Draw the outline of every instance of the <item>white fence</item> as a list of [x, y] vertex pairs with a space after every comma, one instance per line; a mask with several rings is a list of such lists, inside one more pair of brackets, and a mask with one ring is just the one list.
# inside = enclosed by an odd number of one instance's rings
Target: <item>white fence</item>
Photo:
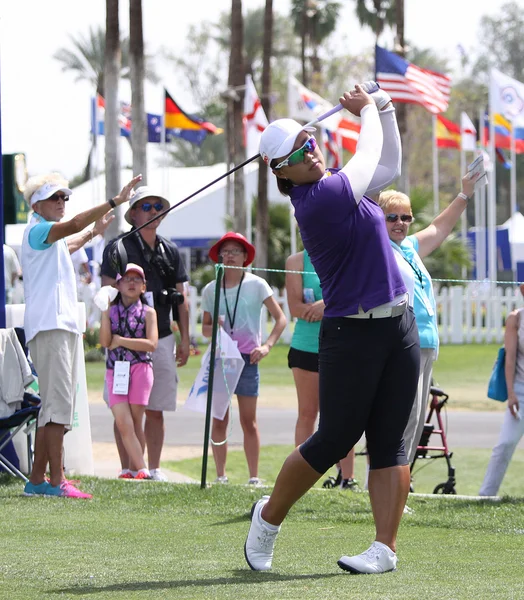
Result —
[[[498, 287], [493, 287], [488, 283], [473, 283], [465, 287], [458, 286], [435, 288], [440, 339], [441, 344], [502, 343], [504, 335], [504, 323], [507, 315], [516, 308], [524, 306], [524, 302], [520, 293], [516, 287], [510, 286], [505, 289]], [[197, 339], [202, 338], [199, 322], [201, 315], [201, 299], [195, 287], [191, 287], [189, 295], [190, 313], [190, 335]], [[291, 341], [293, 326], [287, 303], [285, 289], [282, 294], [274, 287], [275, 298], [282, 308], [289, 322], [281, 338], [286, 345]], [[266, 326], [266, 336], [271, 326], [266, 308], [264, 309], [263, 322]]]

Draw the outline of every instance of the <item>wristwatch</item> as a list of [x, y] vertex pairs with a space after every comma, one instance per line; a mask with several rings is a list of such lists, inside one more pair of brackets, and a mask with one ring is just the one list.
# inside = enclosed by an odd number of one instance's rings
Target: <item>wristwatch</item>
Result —
[[108, 201], [108, 202], [113, 209], [116, 208], [117, 205], [116, 204], [112, 198], [111, 197]]
[[458, 193], [457, 196], [458, 197], [462, 199], [467, 202], [471, 199], [465, 194], [462, 191]]

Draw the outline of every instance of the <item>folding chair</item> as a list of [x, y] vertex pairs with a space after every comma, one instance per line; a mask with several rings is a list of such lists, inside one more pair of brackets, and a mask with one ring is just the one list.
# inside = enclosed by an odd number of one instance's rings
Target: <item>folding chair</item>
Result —
[[9, 473], [13, 476], [18, 477], [27, 483], [27, 477], [2, 453], [6, 447], [21, 430], [25, 427], [24, 433], [27, 435], [27, 446], [28, 468], [30, 473], [32, 466], [32, 462], [34, 450], [33, 445], [33, 432], [36, 427], [37, 420], [41, 402], [40, 398], [34, 394], [25, 391], [21, 408], [11, 415], [0, 420], [0, 429], [8, 432], [0, 435], [0, 465]]
[[[27, 479], [17, 466], [13, 465], [12, 440], [22, 430], [26, 434], [28, 473], [32, 469], [33, 451], [33, 432], [36, 428], [37, 419], [41, 404], [40, 397], [26, 386], [34, 384], [34, 371], [31, 364], [28, 360], [23, 329], [0, 329], [0, 344], [2, 352], [1, 375], [0, 387], [2, 407], [0, 422], [0, 465], [9, 473], [27, 482]], [[20, 371], [19, 375], [14, 373], [17, 367]]]

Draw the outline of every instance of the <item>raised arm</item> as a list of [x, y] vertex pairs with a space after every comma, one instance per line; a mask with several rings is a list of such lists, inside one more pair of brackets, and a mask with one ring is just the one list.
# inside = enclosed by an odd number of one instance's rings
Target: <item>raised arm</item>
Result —
[[474, 193], [475, 180], [469, 178], [467, 174], [462, 179], [462, 190], [450, 204], [432, 222], [429, 226], [415, 234], [419, 244], [418, 253], [422, 259], [427, 256], [437, 249], [450, 234], [467, 206], [468, 200]]
[[382, 154], [383, 138], [383, 130], [376, 106], [370, 95], [365, 92], [361, 86], [355, 85], [355, 91], [345, 93], [340, 99], [341, 104], [348, 110], [357, 116], [361, 116], [361, 129], [355, 154], [342, 169], [348, 178], [350, 182], [355, 201], [359, 203], [363, 196], [367, 192], [379, 163]]

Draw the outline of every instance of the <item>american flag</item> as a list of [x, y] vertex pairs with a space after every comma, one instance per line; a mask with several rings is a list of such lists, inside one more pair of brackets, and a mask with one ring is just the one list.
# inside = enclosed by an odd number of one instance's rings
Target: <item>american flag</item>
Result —
[[399, 56], [376, 45], [376, 80], [382, 89], [388, 92], [394, 102], [411, 103], [423, 105], [430, 113], [437, 114], [447, 111], [450, 95], [451, 79], [446, 75], [421, 68], [405, 60]]

